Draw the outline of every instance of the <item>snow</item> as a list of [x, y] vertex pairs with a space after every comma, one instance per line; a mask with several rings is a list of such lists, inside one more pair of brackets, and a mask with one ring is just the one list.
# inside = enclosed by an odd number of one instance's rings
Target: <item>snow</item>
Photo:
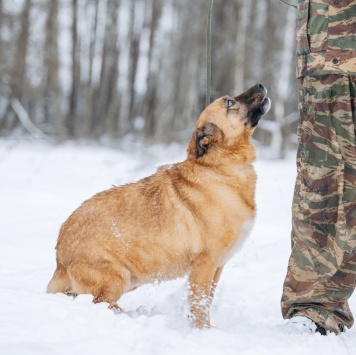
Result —
[[[147, 285], [123, 296], [119, 303], [125, 312], [117, 316], [103, 304], [92, 304], [90, 295], [81, 295], [75, 299], [61, 294], [52, 295], [46, 294], [46, 288], [55, 268], [55, 244], [60, 225], [83, 200], [104, 189], [139, 179], [154, 172], [158, 165], [175, 162], [185, 158], [185, 149], [179, 145], [146, 147], [124, 146], [120, 149], [101, 144], [69, 143], [58, 145], [42, 142], [2, 139], [0, 143], [0, 355], [84, 354], [121, 354], [205, 354], [274, 354], [354, 354], [356, 350], [356, 327], [339, 336], [323, 337], [317, 334], [288, 334], [281, 316], [279, 304], [290, 248], [290, 210], [295, 174], [293, 151], [286, 160], [272, 161], [259, 159], [255, 164], [258, 175], [257, 195], [258, 215], [250, 236], [242, 247], [227, 264], [222, 275], [211, 310], [212, 330], [199, 330], [191, 328], [187, 317], [187, 280], [183, 279]], [[356, 300], [354, 295], [349, 302], [351, 307], [356, 313]]]

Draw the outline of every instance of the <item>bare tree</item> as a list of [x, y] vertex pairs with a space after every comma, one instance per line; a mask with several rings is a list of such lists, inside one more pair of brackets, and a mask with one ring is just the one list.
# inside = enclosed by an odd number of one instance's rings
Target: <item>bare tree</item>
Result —
[[117, 84], [119, 64], [118, 27], [118, 23], [117, 21], [120, 2], [117, 0], [108, 0], [107, 5], [107, 9], [105, 33], [102, 56], [100, 83], [97, 94], [97, 98], [94, 110], [95, 114], [93, 123], [99, 134], [109, 132], [114, 135], [117, 133], [118, 107], [118, 97]]
[[[24, 97], [23, 93], [26, 89], [26, 64], [27, 52], [29, 41], [29, 17], [31, 6], [32, 5], [30, 0], [25, 0], [22, 10], [19, 17], [20, 26], [20, 30], [15, 43], [15, 48], [13, 49], [14, 57], [12, 61], [8, 63], [9, 66], [6, 71], [10, 74], [10, 91], [6, 107], [0, 127], [1, 131], [3, 129], [13, 130], [17, 126], [17, 122], [22, 122], [16, 119], [16, 114], [11, 105], [11, 100], [14, 99], [20, 100]], [[3, 11], [1, 11], [2, 15], [3, 17]]]
[[[0, 0], [0, 28], [4, 29], [0, 38], [0, 133], [12, 131], [19, 121], [14, 111], [18, 105], [10, 105], [11, 95], [18, 98], [27, 114], [21, 116], [24, 123], [31, 117], [38, 128], [56, 136], [75, 137], [123, 136], [130, 133], [143, 135], [146, 140], [167, 141], [187, 138], [204, 105], [206, 73], [205, 40], [209, 0], [102, 0], [38, 1], [24, 0], [15, 4]], [[281, 157], [288, 138], [291, 119], [284, 120], [297, 108], [292, 82], [294, 65], [293, 55], [295, 10], [276, 1], [215, 0], [212, 15], [212, 99], [225, 94], [236, 94], [259, 81], [269, 87], [274, 109], [261, 121], [254, 137], [273, 147], [275, 157]], [[143, 116], [144, 128], [139, 132], [133, 123], [137, 116]], [[63, 38], [71, 37], [71, 46], [62, 53]], [[69, 32], [64, 19], [70, 19]], [[46, 21], [36, 21], [37, 14]], [[43, 29], [43, 33], [35, 33], [34, 29]]]
[[253, 1], [251, 4], [252, 9], [249, 15], [249, 19], [253, 16], [254, 21], [249, 21], [247, 28], [245, 43], [245, 57], [248, 58], [248, 62], [244, 64], [245, 70], [245, 78], [255, 81], [264, 81], [265, 77], [265, 72], [270, 70], [267, 65], [265, 58], [266, 53], [269, 51], [269, 43], [272, 38], [269, 38], [270, 33], [266, 29], [267, 18], [266, 14], [268, 5], [271, 3], [264, 0], [259, 1]]
[[3, 9], [3, 2], [4, 1], [0, 0], [0, 81], [1, 83], [2, 75], [2, 70], [4, 61], [3, 54], [4, 48], [2, 38], [2, 25], [4, 20]]
[[82, 135], [86, 137], [90, 136], [94, 118], [93, 112], [94, 92], [95, 86], [93, 78], [93, 69], [94, 63], [95, 51], [98, 41], [98, 30], [99, 4], [99, 0], [89, 0], [86, 4], [86, 11], [87, 9], [86, 17], [91, 19], [86, 21], [87, 29], [89, 36], [89, 46], [87, 54], [88, 56], [87, 79], [83, 84], [84, 94], [84, 100], [82, 114], [82, 120], [81, 118], [82, 125], [81, 129]]
[[[191, 46], [191, 50], [188, 52], [193, 56], [189, 64], [189, 74], [186, 81], [187, 85], [187, 90], [182, 90], [185, 94], [183, 106], [182, 121], [180, 129], [190, 127], [197, 117], [196, 116], [197, 111], [201, 108], [200, 105], [199, 98], [201, 70], [201, 61], [204, 51], [198, 44], [205, 41], [205, 33], [206, 19], [202, 16], [197, 16], [197, 19], [195, 23], [196, 29], [194, 34], [191, 38], [192, 41]], [[171, 136], [172, 140], [175, 137]]]
[[[139, 56], [139, 51], [141, 35], [141, 31], [137, 31], [135, 24], [135, 15], [136, 1], [130, 0], [130, 23], [129, 27], [128, 40], [130, 44], [129, 57], [128, 83], [129, 85], [129, 113], [128, 115], [131, 119], [133, 115], [134, 104], [135, 100], [135, 83], [137, 72], [137, 68]], [[142, 27], [139, 29], [142, 30]]]
[[156, 126], [155, 115], [155, 111], [157, 96], [157, 79], [160, 63], [155, 61], [154, 53], [155, 49], [155, 39], [162, 10], [162, 0], [151, 0], [151, 15], [150, 34], [149, 39], [148, 62], [147, 89], [145, 97], [144, 106], [144, 114], [145, 122], [144, 133], [146, 138], [153, 137], [155, 132]]
[[234, 85], [234, 89], [238, 92], [242, 92], [244, 88], [245, 70], [245, 49], [247, 30], [248, 23], [249, 13], [251, 2], [250, 0], [236, 0], [235, 5], [235, 10], [237, 14], [236, 29], [236, 51], [235, 68]]
[[80, 59], [79, 61], [80, 53], [80, 42], [78, 36], [78, 0], [72, 0], [71, 4], [72, 8], [72, 25], [71, 29], [72, 39], [72, 80], [71, 91], [69, 99], [69, 108], [66, 122], [67, 134], [71, 137], [75, 137], [75, 124], [77, 120], [77, 113], [79, 94], [78, 96], [80, 85]]
[[53, 0], [47, 3], [48, 9], [48, 14], [46, 24], [46, 33], [44, 53], [44, 71], [46, 72], [45, 95], [45, 102], [44, 107], [46, 120], [54, 129], [55, 134], [60, 137], [64, 134], [60, 109], [60, 101], [59, 80], [58, 76], [59, 72], [58, 43], [58, 21], [57, 17], [58, 11], [58, 0]]
[[[5, 45], [2, 36], [2, 30], [4, 21], [3, 2], [4, 1], [0, 0], [0, 97], [5, 93], [3, 93], [6, 89], [4, 86], [4, 81], [6, 66], [4, 52], [5, 54]], [[3, 110], [7, 108], [3, 108], [1, 104], [0, 106], [0, 132], [4, 130], [6, 115], [5, 117]]]
[[31, 0], [25, 0], [19, 21], [21, 25], [21, 29], [18, 37], [16, 41], [16, 46], [13, 64], [11, 72], [11, 94], [16, 97], [20, 99], [22, 96], [23, 90], [26, 85], [26, 64], [27, 52], [29, 36], [29, 17], [31, 6]]
[[276, 91], [277, 95], [272, 108], [276, 124], [276, 128], [272, 136], [273, 138], [271, 144], [273, 158], [283, 158], [285, 153], [287, 135], [284, 133], [286, 105], [290, 90], [290, 80], [287, 79], [291, 77], [292, 68], [290, 64], [293, 58], [294, 38], [294, 34], [287, 29], [294, 20], [295, 10], [290, 6], [286, 11], [285, 21], [284, 25], [285, 29], [282, 34], [281, 46], [282, 50], [279, 56], [280, 60], [279, 70], [274, 71], [274, 81], [276, 84]]
[[127, 36], [122, 45], [125, 56], [124, 61], [127, 61], [126, 74], [124, 69], [122, 74], [120, 98], [121, 98], [120, 110], [119, 131], [120, 136], [124, 136], [128, 133], [132, 132], [134, 126], [133, 122], [136, 116], [140, 115], [141, 98], [137, 96], [136, 81], [138, 71], [139, 59], [143, 62], [146, 57], [146, 53], [142, 53], [141, 44], [141, 39], [142, 33], [146, 31], [145, 26], [145, 21], [148, 17], [145, 10], [150, 6], [149, 2], [145, 2], [141, 0], [129, 0], [127, 13], [129, 19]]

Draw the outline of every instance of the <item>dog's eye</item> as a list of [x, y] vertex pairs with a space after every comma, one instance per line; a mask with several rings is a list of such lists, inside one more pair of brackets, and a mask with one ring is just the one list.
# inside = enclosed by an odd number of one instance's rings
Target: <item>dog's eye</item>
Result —
[[233, 100], [227, 100], [228, 107], [232, 107], [235, 103], [235, 101]]

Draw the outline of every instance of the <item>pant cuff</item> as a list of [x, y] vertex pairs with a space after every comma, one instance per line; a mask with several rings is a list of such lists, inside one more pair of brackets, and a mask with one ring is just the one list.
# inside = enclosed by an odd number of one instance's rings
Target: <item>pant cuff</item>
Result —
[[341, 320], [338, 317], [324, 309], [316, 308], [307, 308], [300, 310], [296, 311], [292, 316], [304, 316], [310, 319], [320, 326], [336, 334], [339, 334], [344, 331], [345, 326]]

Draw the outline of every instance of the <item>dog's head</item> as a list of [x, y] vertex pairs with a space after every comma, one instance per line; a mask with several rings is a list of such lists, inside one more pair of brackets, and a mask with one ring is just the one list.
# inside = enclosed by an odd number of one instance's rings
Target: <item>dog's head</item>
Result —
[[220, 156], [227, 154], [237, 154], [240, 148], [245, 148], [252, 146], [250, 142], [250, 138], [262, 115], [269, 111], [271, 104], [270, 99], [266, 97], [267, 91], [265, 87], [261, 84], [257, 84], [242, 94], [235, 97], [225, 96], [218, 99], [205, 108], [198, 120], [195, 131], [193, 133], [188, 149], [188, 155], [192, 158], [200, 160], [207, 160], [208, 156], [218, 158], [216, 152]]

